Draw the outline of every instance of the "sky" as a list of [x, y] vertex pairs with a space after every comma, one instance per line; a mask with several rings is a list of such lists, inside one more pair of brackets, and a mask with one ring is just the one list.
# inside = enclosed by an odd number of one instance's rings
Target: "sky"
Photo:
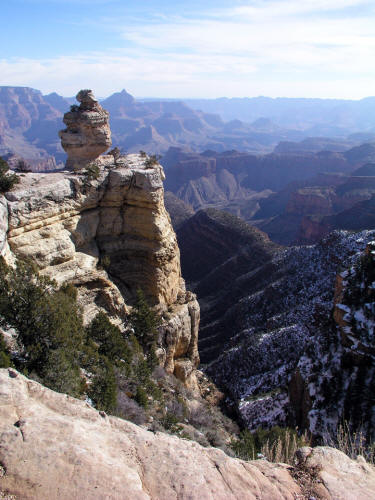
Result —
[[375, 95], [375, 0], [203, 0], [1, 0], [0, 59], [0, 85], [27, 86], [41, 90], [45, 94], [55, 91], [64, 96], [73, 96], [82, 88], [92, 88], [98, 97], [105, 97], [124, 88], [135, 97], [196, 98], [269, 96], [274, 97], [311, 97], [357, 99]]

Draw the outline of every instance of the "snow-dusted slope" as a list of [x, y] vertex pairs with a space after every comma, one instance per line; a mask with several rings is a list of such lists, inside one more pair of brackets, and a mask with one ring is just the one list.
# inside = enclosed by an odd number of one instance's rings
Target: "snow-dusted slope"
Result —
[[342, 341], [332, 317], [336, 275], [354, 262], [370, 240], [374, 238], [375, 230], [349, 234], [340, 230], [331, 234], [314, 246], [289, 248], [278, 253], [272, 260], [273, 267], [267, 266], [267, 272], [273, 269], [267, 278], [267, 285], [253, 294], [243, 297], [241, 301], [227, 312], [227, 319], [243, 317], [242, 327], [218, 359], [211, 363], [207, 370], [219, 384], [226, 388], [239, 412], [249, 428], [287, 423], [311, 428], [316, 435], [324, 433], [327, 426], [335, 425], [340, 417], [352, 414], [345, 393], [354, 375], [359, 369], [352, 360], [348, 361]]

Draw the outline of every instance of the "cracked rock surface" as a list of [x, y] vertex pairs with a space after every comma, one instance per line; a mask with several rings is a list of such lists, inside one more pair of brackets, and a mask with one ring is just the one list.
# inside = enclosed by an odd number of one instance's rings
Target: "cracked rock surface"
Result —
[[[15, 495], [17, 499], [36, 499], [41, 500], [70, 499], [99, 500], [103, 499], [139, 500], [291, 500], [307, 498], [303, 489], [292, 477], [287, 465], [270, 463], [264, 460], [246, 462], [231, 458], [215, 448], [205, 448], [196, 443], [161, 433], [155, 434], [128, 422], [95, 410], [82, 401], [52, 391], [10, 369], [0, 369], [0, 462], [3, 472], [0, 482], [0, 491]], [[316, 498], [348, 500], [369, 500], [375, 498], [375, 469], [360, 459], [354, 462], [338, 451], [328, 448], [307, 448], [302, 454], [307, 466], [319, 466], [319, 496], [312, 490]]]

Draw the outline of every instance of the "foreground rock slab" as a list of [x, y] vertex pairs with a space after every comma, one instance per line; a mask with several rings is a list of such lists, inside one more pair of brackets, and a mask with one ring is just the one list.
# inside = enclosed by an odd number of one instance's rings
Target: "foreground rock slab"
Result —
[[[97, 500], [103, 499], [206, 500], [256, 500], [291, 500], [307, 498], [303, 486], [298, 485], [292, 477], [287, 466], [264, 461], [246, 462], [227, 457], [221, 450], [200, 447], [197, 443], [160, 433], [154, 434], [126, 421], [106, 415], [91, 408], [84, 402], [52, 391], [10, 369], [0, 369], [0, 461], [2, 473], [0, 479], [0, 493], [14, 494], [17, 499], [36, 499], [41, 500], [68, 499]], [[320, 465], [324, 484], [319, 484], [322, 499], [375, 499], [375, 469], [361, 461], [355, 463], [336, 450], [322, 448], [304, 450], [303, 459]]]

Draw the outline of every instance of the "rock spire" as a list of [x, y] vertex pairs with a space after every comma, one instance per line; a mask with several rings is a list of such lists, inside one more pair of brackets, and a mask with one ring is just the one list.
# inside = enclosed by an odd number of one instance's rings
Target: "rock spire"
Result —
[[103, 109], [93, 94], [92, 90], [82, 90], [77, 94], [76, 98], [80, 105], [72, 105], [70, 111], [64, 114], [63, 122], [65, 123], [66, 129], [60, 131], [59, 135], [61, 139], [61, 143], [68, 156], [66, 163], [67, 170], [80, 170], [88, 166], [89, 163], [96, 159], [111, 146], [111, 133], [109, 125], [109, 113]]

